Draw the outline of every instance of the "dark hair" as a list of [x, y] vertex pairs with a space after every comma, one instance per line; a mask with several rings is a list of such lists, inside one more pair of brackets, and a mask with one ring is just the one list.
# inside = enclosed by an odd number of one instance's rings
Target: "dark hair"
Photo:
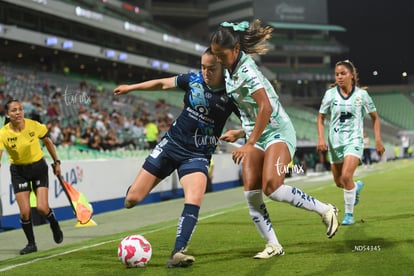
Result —
[[210, 55], [214, 55], [211, 49], [211, 47], [207, 47], [203, 53], [203, 55], [206, 54]]
[[[353, 80], [352, 81], [354, 86], [360, 87], [359, 79], [357, 70], [353, 63], [349, 60], [341, 60], [343, 61], [339, 61], [335, 64], [335, 68], [338, 66], [345, 66], [354, 76]], [[331, 85], [332, 87], [337, 85], [337, 83], [336, 82]], [[362, 88], [364, 89], [368, 88], [366, 87]]]
[[[9, 110], [11, 103], [16, 102], [20, 103], [21, 102], [17, 99], [12, 99], [8, 101], [7, 101], [4, 107], [6, 112], [6, 114]], [[5, 125], [10, 122], [10, 119], [8, 115], [7, 114], [4, 122], [4, 126]]]
[[230, 23], [226, 22], [222, 23], [219, 27], [213, 34], [210, 41], [210, 44], [216, 44], [226, 49], [233, 49], [239, 43], [241, 50], [248, 54], [265, 54], [268, 50], [266, 42], [271, 36], [271, 32], [273, 31], [273, 28], [269, 26], [262, 27], [260, 20], [256, 19], [250, 24], [249, 24], [247, 29], [237, 28], [237, 25], [241, 24], [245, 24], [248, 22], [234, 23]]

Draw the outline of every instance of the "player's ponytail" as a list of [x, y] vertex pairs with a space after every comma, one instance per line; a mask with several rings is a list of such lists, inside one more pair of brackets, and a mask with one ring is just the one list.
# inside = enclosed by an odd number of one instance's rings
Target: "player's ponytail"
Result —
[[221, 23], [219, 27], [213, 34], [211, 38], [210, 44], [216, 44], [223, 48], [230, 49], [234, 48], [238, 44], [240, 45], [240, 49], [247, 54], [265, 54], [268, 50], [266, 41], [270, 38], [273, 28], [269, 26], [262, 27], [260, 20], [256, 19], [249, 24], [247, 21], [244, 21], [239, 23], [225, 22]]

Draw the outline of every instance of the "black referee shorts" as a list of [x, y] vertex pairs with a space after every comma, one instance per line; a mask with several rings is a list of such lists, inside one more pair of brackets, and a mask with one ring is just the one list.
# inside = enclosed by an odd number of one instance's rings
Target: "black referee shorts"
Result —
[[48, 166], [45, 160], [43, 158], [36, 162], [29, 164], [23, 165], [19, 165], [11, 164], [10, 166], [11, 180], [13, 187], [15, 193], [26, 191], [30, 191], [31, 187], [30, 182], [32, 182], [33, 189], [35, 190], [39, 187], [49, 187], [48, 170]]

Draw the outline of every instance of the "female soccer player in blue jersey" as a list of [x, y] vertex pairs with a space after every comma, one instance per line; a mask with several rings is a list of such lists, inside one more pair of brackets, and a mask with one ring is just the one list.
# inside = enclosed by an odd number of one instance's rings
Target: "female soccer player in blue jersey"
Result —
[[267, 258], [283, 254], [284, 250], [275, 236], [268, 213], [264, 207], [262, 196], [262, 190], [271, 200], [287, 202], [297, 207], [316, 212], [321, 215], [327, 228], [327, 235], [330, 239], [336, 232], [338, 227], [337, 210], [333, 205], [323, 203], [297, 188], [284, 184], [286, 169], [291, 161], [296, 147], [296, 133], [290, 119], [279, 101], [278, 96], [270, 82], [261, 72], [250, 54], [263, 54], [267, 49], [263, 43], [269, 38], [273, 29], [269, 27], [262, 27], [259, 20], [254, 20], [251, 25], [246, 21], [238, 23], [223, 22], [213, 34], [211, 40], [211, 47], [213, 52], [226, 69], [225, 71], [226, 89], [229, 96], [236, 102], [241, 114], [243, 130], [233, 130], [222, 136], [223, 140], [232, 141], [246, 135], [246, 143], [233, 152], [233, 160], [237, 163], [242, 163], [242, 174], [246, 198], [249, 206], [250, 214], [256, 226], [261, 234], [267, 241], [265, 249], [257, 254], [254, 258]]
[[167, 263], [167, 267], [184, 267], [192, 264], [194, 257], [183, 253], [197, 224], [199, 211], [206, 188], [211, 155], [215, 150], [226, 121], [232, 112], [239, 116], [238, 109], [226, 94], [224, 85], [223, 68], [208, 48], [201, 58], [201, 71], [197, 73], [188, 73], [169, 78], [157, 79], [131, 85], [120, 85], [113, 91], [116, 96], [134, 91], [165, 90], [177, 87], [185, 91], [184, 100], [184, 107], [181, 113], [171, 126], [166, 134], [146, 159], [142, 167], [127, 193], [125, 201], [125, 208], [131, 208], [143, 200], [150, 191], [163, 179], [177, 169], [180, 182], [184, 190], [185, 204], [179, 221], [174, 249]]
[[48, 130], [45, 125], [33, 120], [25, 118], [22, 104], [16, 98], [7, 102], [5, 106], [6, 114], [6, 121], [4, 126], [0, 130], [0, 162], [4, 148], [8, 153], [11, 165], [10, 166], [11, 180], [17, 203], [19, 207], [21, 225], [27, 239], [28, 243], [20, 252], [21, 255], [36, 252], [37, 250], [31, 217], [30, 200], [30, 193], [33, 188], [36, 195], [37, 203], [37, 210], [49, 221], [55, 242], [60, 244], [63, 240], [63, 234], [53, 211], [49, 206], [48, 197], [49, 186], [48, 167], [39, 141], [42, 141], [54, 161], [55, 167], [54, 171], [55, 175], [60, 175], [60, 163], [53, 143], [48, 134]]
[[[365, 113], [369, 114], [373, 122], [376, 150], [379, 156], [383, 154], [385, 150], [381, 140], [380, 131], [380, 120], [374, 104], [366, 90], [360, 88], [358, 76], [356, 69], [352, 62], [346, 60], [337, 62], [335, 66], [335, 82], [331, 88], [326, 91], [322, 101], [317, 119], [318, 138], [317, 149], [322, 152], [326, 152], [329, 149], [328, 153], [330, 157], [331, 168], [336, 185], [344, 191], [345, 212], [342, 225], [351, 225], [355, 223], [355, 219], [353, 215], [354, 207], [359, 201], [359, 195], [364, 183], [361, 181], [354, 182], [353, 177], [362, 156], [364, 147], [363, 144], [364, 134], [363, 124]], [[324, 134], [324, 120], [327, 115], [330, 115], [328, 146], [325, 141]]]

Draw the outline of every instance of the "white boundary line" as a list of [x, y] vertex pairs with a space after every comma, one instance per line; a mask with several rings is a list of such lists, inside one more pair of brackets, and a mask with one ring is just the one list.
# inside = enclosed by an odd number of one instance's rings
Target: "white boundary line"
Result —
[[[119, 240], [120, 241], [122, 239], [116, 239], [85, 246], [84, 246], [70, 250], [55, 254], [54, 254], [44, 257], [37, 258], [29, 261], [9, 266], [0, 269], [0, 272], [8, 271], [13, 269], [19, 267], [27, 265], [41, 261], [46, 260], [65, 255], [83, 250], [103, 245], [109, 243], [114, 242]], [[238, 210], [243, 208], [236, 208], [226, 211], [221, 211], [205, 216], [200, 216], [199, 221], [214, 217], [228, 213]], [[142, 233], [142, 235], [144, 235], [150, 233], [156, 232], [167, 229], [172, 227], [176, 227], [176, 224], [172, 225], [171, 225], [160, 228]]]

